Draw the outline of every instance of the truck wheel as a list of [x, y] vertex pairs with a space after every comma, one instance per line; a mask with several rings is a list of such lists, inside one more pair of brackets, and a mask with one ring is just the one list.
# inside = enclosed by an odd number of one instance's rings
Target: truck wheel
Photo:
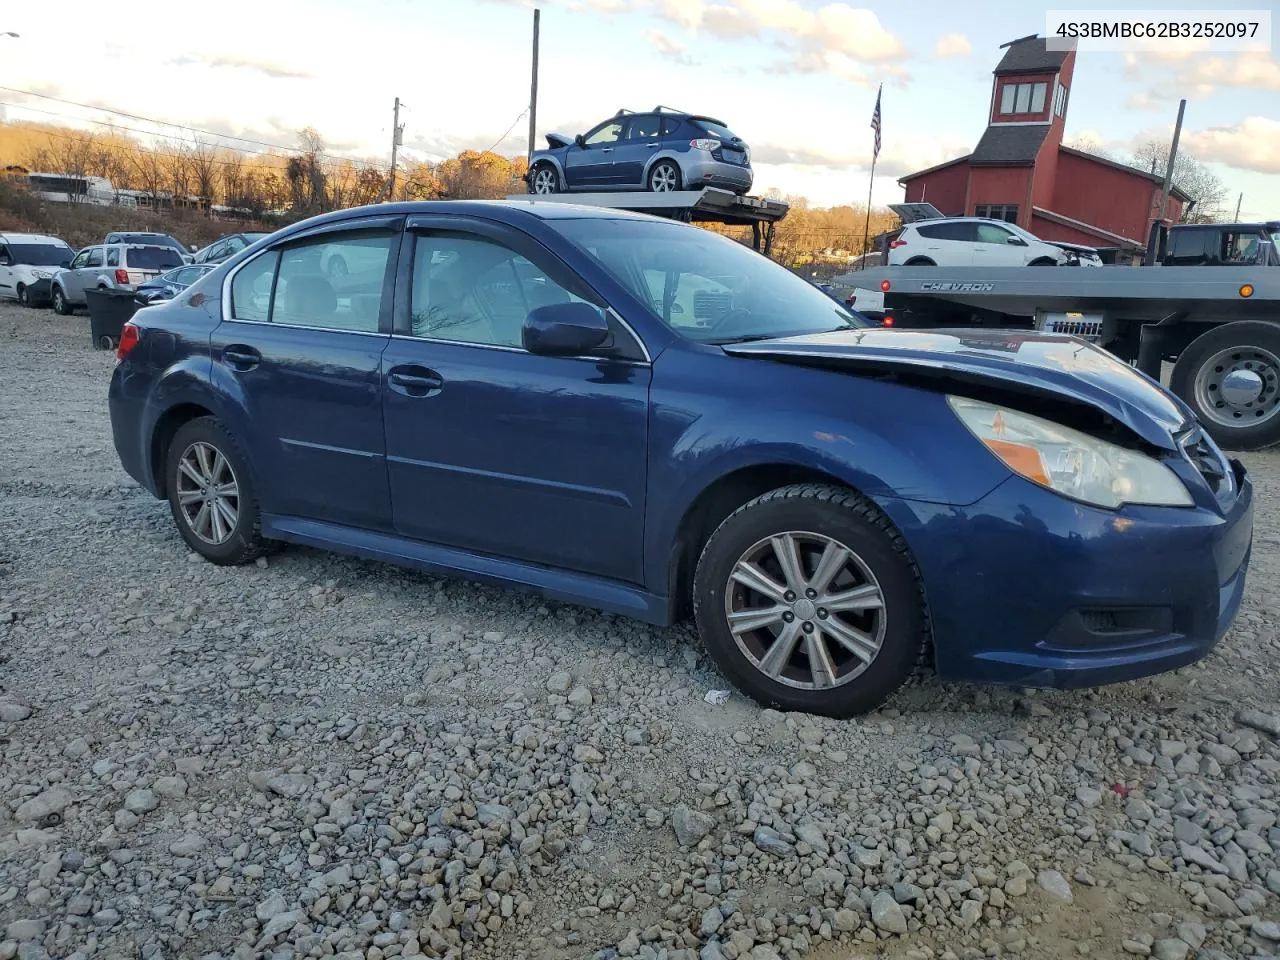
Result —
[[1190, 405], [1206, 430], [1223, 447], [1238, 450], [1254, 450], [1280, 443], [1280, 327], [1261, 321], [1237, 321], [1214, 328], [1195, 339], [1184, 349], [1174, 367], [1170, 384], [1173, 391]]

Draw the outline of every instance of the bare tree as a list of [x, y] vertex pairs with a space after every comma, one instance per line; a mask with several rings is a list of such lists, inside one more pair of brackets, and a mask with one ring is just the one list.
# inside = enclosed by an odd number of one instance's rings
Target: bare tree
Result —
[[190, 177], [197, 193], [209, 206], [208, 216], [212, 216], [212, 206], [215, 200], [215, 193], [218, 182], [218, 173], [219, 161], [217, 148], [197, 138], [194, 145], [188, 153], [188, 162]]
[[138, 144], [129, 154], [128, 160], [139, 189], [150, 197], [152, 208], [158, 210], [167, 178], [167, 172], [164, 159], [158, 151]]
[[[93, 134], [67, 135], [49, 136], [48, 147], [36, 152], [42, 166], [46, 165], [47, 172], [62, 174], [71, 177], [83, 178], [91, 174], [98, 148], [97, 142]], [[69, 191], [69, 199], [73, 202], [79, 202], [84, 198], [75, 191]]]
[[292, 203], [295, 210], [307, 211], [323, 207], [326, 200], [326, 176], [321, 165], [323, 142], [318, 132], [314, 128], [308, 127], [298, 132], [299, 152], [288, 159], [286, 174], [290, 187]]
[[1110, 159], [1111, 155], [1105, 148], [1101, 140], [1090, 134], [1080, 134], [1068, 141], [1065, 145], [1071, 148], [1097, 156]]
[[[1204, 164], [1184, 151], [1179, 151], [1174, 163], [1173, 184], [1193, 199], [1196, 204], [1183, 207], [1180, 223], [1214, 223], [1223, 216], [1227, 190], [1221, 180]], [[1137, 149], [1134, 153], [1131, 161], [1135, 167], [1162, 177], [1168, 164], [1169, 149], [1167, 144], [1152, 139]]]
[[232, 207], [249, 206], [241, 202], [244, 172], [244, 165], [243, 154], [237, 151], [228, 151], [221, 161], [219, 169], [222, 195], [226, 204]]

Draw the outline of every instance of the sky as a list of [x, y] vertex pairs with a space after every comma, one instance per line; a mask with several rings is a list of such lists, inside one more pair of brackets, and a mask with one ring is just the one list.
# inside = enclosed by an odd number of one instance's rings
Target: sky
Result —
[[[970, 152], [985, 128], [993, 70], [1006, 41], [1045, 30], [1045, 5], [989, 0], [971, 5], [923, 0], [856, 6], [841, 0], [542, 0], [537, 146], [547, 132], [580, 133], [622, 108], [649, 109], [659, 103], [720, 118], [751, 145], [757, 193], [774, 188], [821, 206], [866, 202], [873, 137], [870, 122], [878, 86], [883, 83], [883, 142], [871, 195], [876, 206], [902, 200], [899, 176]], [[126, 15], [104, 15], [100, 3], [61, 0], [56, 18], [37, 4], [0, 5], [0, 42], [0, 86], [130, 113], [141, 119], [114, 118], [119, 125], [189, 139], [197, 135], [150, 119], [271, 144], [291, 146], [304, 125], [319, 130], [330, 154], [389, 161], [394, 97], [403, 100], [404, 156], [435, 161], [467, 148], [522, 154], [527, 148], [533, 3], [512, 0], [219, 0], [215, 17], [207, 5], [129, 0]], [[1083, 138], [1124, 160], [1141, 142], [1170, 139], [1180, 96], [1188, 100], [1181, 147], [1212, 166], [1234, 199], [1242, 192], [1241, 218], [1280, 218], [1280, 60], [1275, 51], [1220, 53], [1165, 50], [1134, 54], [1079, 51], [1066, 125], [1067, 142]], [[8, 118], [91, 125], [112, 115], [0, 89], [0, 108]], [[1163, 0], [1158, 7], [1202, 9], [1208, 4]], [[1251, 0], [1256, 7], [1274, 7], [1276, 0]]]

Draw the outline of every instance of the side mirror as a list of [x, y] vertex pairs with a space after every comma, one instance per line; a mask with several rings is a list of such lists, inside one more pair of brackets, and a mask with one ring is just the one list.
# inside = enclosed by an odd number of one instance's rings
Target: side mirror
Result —
[[1019, 237], [1011, 235], [1008, 238], [1006, 242], [1008, 245], [1021, 246], [1028, 246], [1026, 241]]
[[188, 249], [193, 253], [197, 252], [199, 248], [196, 244], [191, 244]]
[[0, 266], [10, 266], [11, 262], [8, 256], [0, 256]]
[[522, 329], [523, 348], [534, 354], [568, 356], [580, 355], [604, 345], [610, 337], [609, 325], [601, 310], [589, 304], [574, 302], [547, 305], [535, 309], [528, 314]]
[[574, 142], [577, 146], [581, 148], [586, 146], [586, 142], [584, 134], [579, 134], [574, 137]]

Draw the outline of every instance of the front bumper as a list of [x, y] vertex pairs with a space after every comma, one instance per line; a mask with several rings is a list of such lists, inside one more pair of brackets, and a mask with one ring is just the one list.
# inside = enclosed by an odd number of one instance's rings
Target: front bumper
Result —
[[682, 158], [681, 166], [684, 189], [699, 189], [706, 186], [723, 187], [745, 192], [750, 189], [753, 181], [753, 174], [750, 167], [716, 160], [704, 154], [705, 159], [700, 157]]
[[37, 304], [41, 304], [50, 302], [52, 298], [52, 280], [47, 278], [45, 279], [37, 279], [26, 285], [27, 298], [30, 303]]
[[958, 508], [890, 500], [883, 505], [909, 540], [923, 576], [933, 629], [936, 669], [943, 678], [1047, 688], [1077, 688], [1126, 681], [1176, 669], [1205, 657], [1229, 629], [1242, 599], [1252, 544], [1253, 495], [1251, 482], [1241, 475], [1240, 492], [1224, 514], [1207, 508], [1128, 507], [1112, 512], [1076, 503], [1014, 476], [975, 504]]

